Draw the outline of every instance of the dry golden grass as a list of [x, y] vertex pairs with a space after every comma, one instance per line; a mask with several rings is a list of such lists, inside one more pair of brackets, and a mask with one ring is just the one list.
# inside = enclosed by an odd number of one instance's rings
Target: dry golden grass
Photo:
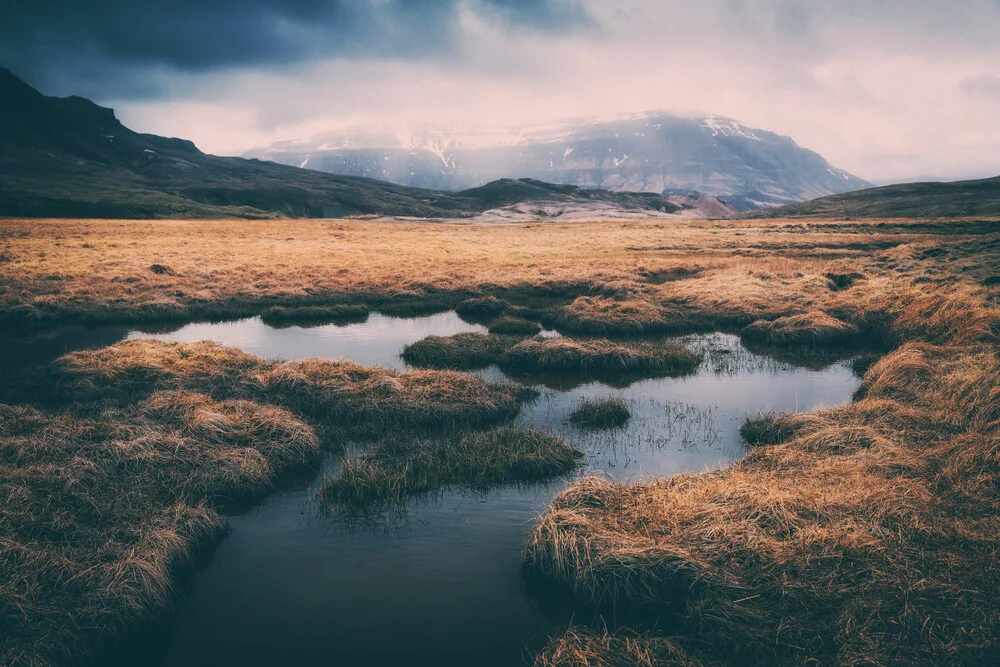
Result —
[[698, 667], [710, 664], [692, 656], [670, 639], [624, 632], [615, 633], [597, 632], [582, 627], [570, 627], [534, 658], [533, 667]]
[[[0, 309], [7, 326], [35, 326], [68, 322], [126, 322], [256, 314], [271, 306], [306, 306], [355, 301], [392, 312], [406, 312], [418, 303], [453, 307], [469, 297], [493, 296], [514, 302], [544, 295], [565, 299], [552, 312], [580, 296], [610, 299], [625, 305], [601, 302], [596, 310], [579, 303], [560, 314], [567, 326], [623, 328], [599, 312], [607, 306], [641, 329], [685, 330], [693, 326], [732, 326], [814, 310], [826, 310], [839, 295], [864, 303], [917, 287], [922, 294], [960, 277], [977, 282], [999, 272], [993, 259], [984, 262], [970, 256], [970, 251], [990, 258], [989, 246], [962, 248], [962, 220], [939, 225], [918, 221], [835, 223], [820, 221], [699, 221], [518, 225], [427, 224], [365, 220], [183, 221], [77, 221], [0, 220]], [[863, 274], [850, 288], [835, 293], [826, 274]], [[950, 255], [925, 255], [925, 251], [947, 245]], [[932, 281], [923, 285], [911, 285], [917, 277]]]
[[571, 448], [559, 437], [539, 431], [503, 427], [487, 431], [462, 434], [436, 442], [389, 441], [360, 456], [344, 460], [337, 474], [327, 479], [319, 493], [321, 500], [326, 506], [354, 513], [366, 511], [373, 504], [398, 503], [408, 496], [436, 490], [448, 485], [481, 490], [514, 482], [530, 482], [569, 473], [578, 466], [583, 455]]
[[485, 368], [499, 361], [506, 351], [522, 339], [518, 337], [476, 333], [463, 333], [452, 336], [430, 336], [405, 347], [401, 356], [409, 364], [416, 367], [425, 368], [472, 370]]
[[559, 337], [555, 338], [538, 338], [521, 342], [508, 349], [500, 361], [502, 367], [518, 371], [614, 374], [680, 375], [694, 371], [701, 361], [701, 357], [677, 343], [617, 343], [609, 340], [595, 339], [574, 339]]
[[810, 420], [810, 415], [802, 415], [787, 413], [761, 413], [754, 417], [747, 417], [740, 429], [740, 435], [745, 444], [749, 446], [774, 445], [783, 443], [793, 437], [800, 428]]
[[[272, 487], [280, 474], [313, 461], [320, 443], [310, 423], [345, 436], [388, 435], [402, 429], [429, 429], [440, 433], [513, 417], [532, 392], [509, 385], [495, 385], [455, 372], [423, 371], [405, 374], [343, 362], [309, 361], [274, 363], [215, 343], [176, 344], [151, 341], [127, 341], [108, 348], [74, 353], [59, 359], [44, 371], [53, 388], [62, 392], [64, 413], [44, 414], [32, 408], [0, 405], [0, 618], [0, 665], [56, 664], [89, 653], [117, 635], [155, 619], [170, 610], [177, 574], [190, 566], [195, 549], [218, 539], [224, 526], [216, 505], [262, 494]], [[566, 470], [565, 459], [577, 454], [556, 438], [527, 435], [522, 438], [480, 438], [434, 449], [434, 473], [440, 483], [519, 480]]]
[[339, 324], [362, 323], [368, 320], [369, 311], [365, 306], [358, 304], [337, 304], [326, 306], [309, 306], [293, 307], [275, 306], [268, 308], [261, 313], [262, 320], [267, 324], [273, 327], [296, 326], [314, 326], [332, 323]]
[[[648, 335], [716, 328], [739, 330], [764, 319], [769, 335], [825, 346], [833, 319], [894, 350], [868, 369], [855, 404], [795, 419], [795, 431], [758, 447], [730, 469], [623, 486], [587, 479], [561, 495], [534, 532], [526, 553], [530, 568], [571, 588], [581, 602], [678, 617], [669, 637], [653, 634], [571, 630], [538, 656], [539, 664], [851, 663], [986, 663], [998, 658], [999, 447], [997, 431], [1000, 235], [995, 225], [974, 221], [699, 221], [520, 225], [428, 224], [393, 221], [0, 221], [0, 327], [26, 329], [63, 323], [140, 322], [259, 314], [266, 309], [361, 304], [392, 315], [458, 308], [464, 318], [489, 323], [510, 314], [590, 336]], [[84, 649], [95, 626], [123, 630], [163, 607], [173, 568], [198, 542], [214, 539], [221, 524], [213, 509], [186, 497], [167, 507], [144, 499], [88, 542], [88, 518], [73, 515], [78, 496], [106, 486], [126, 498], [146, 496], [108, 466], [86, 463], [105, 449], [79, 446], [72, 417], [51, 417], [11, 407], [15, 432], [0, 434], [5, 449], [36, 427], [54, 446], [4, 455], [4, 541], [0, 604], [7, 661], [44, 662], [69, 647]], [[127, 403], [130, 392], [195, 391], [224, 402], [233, 399], [277, 404], [321, 424], [320, 413], [360, 421], [369, 431], [393, 424], [456, 424], [509, 415], [524, 397], [447, 373], [396, 374], [329, 362], [269, 363], [217, 347], [134, 346], [130, 343], [62, 361], [51, 376], [73, 395]], [[85, 601], [137, 568], [135, 603], [95, 619]], [[157, 431], [185, 428], [184, 442], [197, 443], [215, 419], [142, 415], [127, 406], [110, 408]], [[203, 495], [267, 488], [259, 465], [243, 475], [192, 475]], [[16, 478], [25, 455], [54, 457], [37, 468], [44, 488], [59, 490], [43, 508]], [[58, 574], [94, 556], [110, 564], [74, 579]], [[56, 583], [39, 604], [20, 596], [42, 580]], [[62, 584], [84, 587], [62, 599]], [[114, 565], [130, 544], [128, 565]], [[66, 557], [51, 545], [71, 545]]]
[[471, 298], [462, 301], [456, 305], [455, 311], [462, 317], [471, 322], [480, 322], [487, 323], [499, 316], [510, 308], [510, 304], [504, 300], [491, 296]]
[[679, 330], [678, 314], [663, 306], [646, 300], [632, 299], [619, 299], [583, 296], [578, 298], [569, 305], [559, 309], [554, 322], [561, 330], [589, 335], [651, 335], [668, 331], [673, 326]]
[[[859, 400], [847, 406], [752, 429], [759, 446], [732, 467], [697, 475], [680, 475], [633, 485], [618, 485], [599, 479], [585, 479], [562, 492], [534, 530], [524, 553], [529, 569], [568, 587], [585, 604], [674, 618], [682, 646], [696, 646], [712, 659], [735, 664], [914, 664], [987, 664], [1000, 652], [1000, 568], [995, 564], [1000, 532], [1000, 465], [998, 453], [1000, 362], [989, 333], [978, 340], [957, 329], [945, 344], [908, 343], [879, 361], [866, 374]], [[988, 315], [975, 300], [943, 308], [943, 318], [964, 307], [972, 325]]]
[[0, 665], [56, 665], [80, 659], [97, 645], [164, 615], [174, 603], [176, 573], [189, 566], [197, 550], [218, 540], [226, 523], [214, 508], [221, 502], [264, 493], [281, 473], [312, 460], [319, 448], [312, 429], [282, 409], [239, 401], [216, 402], [206, 396], [184, 392], [154, 393], [148, 400], [124, 410], [106, 411], [91, 419], [44, 414], [30, 408], [0, 405], [0, 629]]
[[837, 319], [821, 311], [812, 311], [807, 313], [782, 317], [772, 320], [758, 320], [744, 328], [741, 335], [743, 341], [748, 344], [770, 347], [809, 347], [846, 346], [857, 341], [863, 334], [857, 326]]
[[511, 384], [489, 384], [462, 373], [430, 370], [402, 373], [345, 362], [313, 359], [293, 362], [273, 362], [215, 343], [167, 343], [149, 340], [131, 340], [103, 349], [75, 352], [56, 361], [50, 370], [52, 377], [73, 400], [116, 400], [126, 403], [152, 391], [182, 389], [203, 392], [213, 396], [276, 403], [326, 426], [349, 430], [352, 434], [379, 433], [386, 428], [451, 428], [499, 421], [516, 415], [530, 393]]
[[569, 422], [581, 428], [596, 430], [604, 429], [623, 428], [631, 418], [631, 413], [628, 408], [626, 401], [620, 397], [609, 397], [594, 399], [584, 397], [569, 415]]
[[541, 326], [536, 322], [514, 317], [503, 317], [491, 324], [488, 329], [490, 334], [499, 335], [528, 336], [534, 336], [541, 332]]

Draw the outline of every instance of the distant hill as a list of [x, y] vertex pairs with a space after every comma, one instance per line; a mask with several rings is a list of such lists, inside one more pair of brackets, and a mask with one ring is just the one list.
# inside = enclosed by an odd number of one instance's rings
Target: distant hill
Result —
[[618, 191], [654, 192], [667, 195], [695, 191], [716, 196], [738, 209], [802, 201], [822, 196], [871, 187], [870, 183], [833, 167], [817, 153], [803, 148], [787, 137], [743, 125], [734, 120], [715, 116], [692, 118], [655, 112], [609, 121], [576, 121], [540, 127], [458, 130], [424, 126], [391, 131], [358, 130], [317, 135], [308, 139], [283, 141], [247, 153], [251, 156], [336, 174], [373, 177], [405, 185], [458, 191], [504, 177], [524, 178]]
[[765, 217], [848, 217], [867, 218], [1000, 216], [1000, 177], [986, 179], [944, 183], [915, 183], [891, 185], [844, 194], [824, 197], [802, 203], [774, 208], [751, 215]]
[[619, 212], [654, 215], [689, 214], [704, 206], [725, 213], [728, 209], [710, 197], [695, 201], [681, 197], [669, 198], [658, 195], [611, 192], [552, 185], [536, 181], [507, 180], [465, 192], [454, 193], [407, 187], [363, 177], [338, 176], [252, 159], [217, 157], [203, 153], [190, 141], [136, 133], [119, 123], [113, 111], [80, 97], [58, 98], [46, 97], [8, 71], [0, 67], [0, 216], [139, 218], [186, 217], [338, 217], [361, 214], [425, 217], [465, 217], [530, 201]]

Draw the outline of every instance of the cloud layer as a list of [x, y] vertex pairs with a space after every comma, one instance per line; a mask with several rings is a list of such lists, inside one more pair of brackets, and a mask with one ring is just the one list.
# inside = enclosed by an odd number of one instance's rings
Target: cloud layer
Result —
[[434, 122], [467, 125], [517, 123], [658, 109], [717, 113], [790, 136], [844, 168], [877, 182], [925, 177], [959, 178], [1000, 172], [1000, 8], [1000, 0], [913, 1], [909, 0], [707, 0], [697, 3], [665, 0], [184, 0], [68, 2], [61, 0], [7, 0], [0, 12], [0, 61], [50, 94], [84, 94], [116, 106], [124, 120], [142, 130], [191, 137], [208, 150], [236, 152], [267, 141], [358, 123]]

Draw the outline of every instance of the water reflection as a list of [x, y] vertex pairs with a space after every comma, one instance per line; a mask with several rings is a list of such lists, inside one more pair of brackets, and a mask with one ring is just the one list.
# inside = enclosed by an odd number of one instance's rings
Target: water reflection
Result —
[[240, 348], [252, 354], [269, 359], [292, 360], [316, 357], [350, 360], [363, 365], [371, 365], [404, 371], [407, 367], [400, 357], [402, 348], [429, 335], [449, 336], [465, 332], [486, 332], [486, 326], [465, 323], [453, 311], [417, 318], [395, 318], [372, 312], [366, 322], [343, 325], [331, 324], [310, 327], [292, 326], [275, 328], [263, 323], [258, 317], [231, 322], [190, 324], [172, 332], [151, 334], [137, 331], [128, 333], [128, 339], [142, 338], [169, 341], [190, 342], [209, 340]]

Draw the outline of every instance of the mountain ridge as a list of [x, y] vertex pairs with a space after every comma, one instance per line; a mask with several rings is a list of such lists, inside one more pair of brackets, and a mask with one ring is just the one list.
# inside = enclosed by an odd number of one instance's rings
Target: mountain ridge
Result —
[[531, 178], [586, 187], [671, 194], [694, 190], [747, 206], [768, 206], [873, 186], [867, 182], [833, 166], [816, 153], [799, 146], [789, 137], [750, 127], [723, 116], [678, 116], [660, 112], [647, 112], [609, 120], [586, 119], [535, 126], [460, 129], [426, 126], [322, 133], [307, 139], [287, 140], [249, 151], [245, 155], [339, 174], [375, 177], [400, 184], [446, 190], [458, 190], [477, 186], [499, 177]]
[[667, 216], [697, 209], [698, 202], [677, 201], [658, 195], [588, 190], [533, 181], [503, 181], [488, 190], [457, 193], [407, 187], [363, 177], [333, 175], [252, 159], [213, 156], [202, 152], [189, 140], [136, 133], [120, 123], [113, 111], [81, 97], [54, 98], [45, 96], [9, 71], [0, 67], [0, 215], [12, 217], [92, 217], [115, 218], [210, 217], [341, 217], [352, 215], [447, 218], [467, 218], [490, 210], [521, 203], [526, 191], [536, 201], [572, 205], [575, 210], [598, 205], [603, 210]]
[[810, 218], [897, 218], [936, 217], [949, 218], [975, 216], [1000, 217], [1000, 176], [988, 178], [948, 182], [924, 182], [895, 184], [820, 198], [805, 202], [769, 209], [765, 212], [749, 213], [747, 217], [789, 218], [793, 217]]

